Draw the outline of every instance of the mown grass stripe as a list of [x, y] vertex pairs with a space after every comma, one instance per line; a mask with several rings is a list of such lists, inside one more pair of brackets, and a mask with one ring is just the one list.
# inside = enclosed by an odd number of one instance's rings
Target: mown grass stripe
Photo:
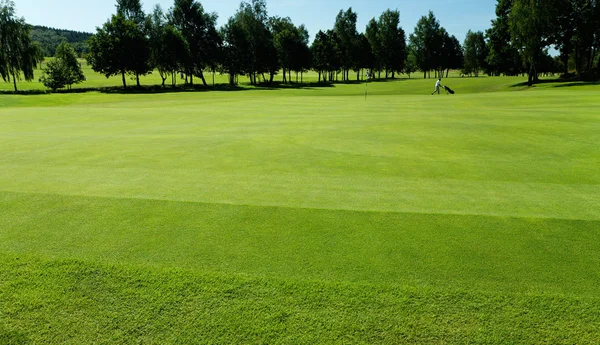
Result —
[[195, 268], [204, 270], [311, 279], [470, 288], [476, 290], [531, 292], [543, 292], [555, 294], [586, 295], [595, 294], [600, 283], [600, 222], [545, 219], [324, 210], [194, 203], [153, 200], [85, 197], [38, 194], [1, 193], [0, 250], [15, 253], [35, 253], [52, 258], [82, 258], [111, 262], [147, 264], [151, 266]]

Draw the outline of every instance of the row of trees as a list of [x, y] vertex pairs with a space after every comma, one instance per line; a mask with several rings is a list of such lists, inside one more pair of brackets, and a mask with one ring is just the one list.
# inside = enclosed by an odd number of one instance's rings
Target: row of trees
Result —
[[528, 73], [528, 81], [530, 85], [537, 80], [540, 70], [549, 64], [546, 47], [553, 46], [560, 51], [560, 57], [556, 62], [564, 74], [568, 74], [570, 70], [574, 69], [579, 79], [595, 67], [593, 62], [597, 61], [596, 69], [600, 70], [600, 62], [598, 58], [600, 46], [600, 0], [498, 0], [496, 11], [497, 18], [492, 21], [492, 27], [486, 32], [488, 53], [485, 63], [490, 75], [509, 74], [516, 74], [523, 71]]
[[242, 3], [237, 11], [219, 31], [216, 27], [216, 14], [206, 13], [200, 3], [194, 0], [175, 0], [172, 8], [166, 13], [157, 5], [149, 16], [144, 14], [139, 0], [117, 0], [117, 12], [97, 32], [90, 40], [90, 53], [87, 59], [94, 70], [108, 76], [121, 75], [125, 88], [128, 74], [134, 76], [139, 86], [139, 77], [157, 69], [164, 83], [170, 78], [174, 84], [178, 73], [184, 75], [187, 83], [193, 84], [196, 76], [206, 85], [205, 71], [227, 73], [230, 77], [229, 83], [235, 84], [239, 75], [247, 75], [252, 83], [273, 82], [275, 76], [282, 72], [284, 82], [292, 82], [292, 72], [302, 80], [302, 73], [312, 68], [319, 73], [319, 81], [343, 80], [350, 80], [350, 71], [354, 70], [359, 80], [364, 70], [370, 70], [378, 76], [395, 77], [396, 73], [412, 73], [418, 69], [424, 71], [426, 77], [433, 70], [435, 75], [462, 66], [462, 48], [456, 37], [448, 35], [431, 12], [420, 20], [407, 46], [405, 32], [400, 25], [400, 12], [387, 10], [379, 18], [370, 20], [364, 34], [357, 31], [357, 14], [351, 10], [340, 11], [331, 30], [317, 32], [313, 43], [309, 47], [309, 33], [303, 25], [297, 26], [288, 18], [268, 17], [266, 0], [254, 0]]
[[[140, 0], [117, 0], [116, 12], [90, 39], [88, 61], [94, 70], [108, 77], [120, 74], [125, 88], [130, 75], [140, 85], [140, 77], [157, 70], [165, 84], [169, 78], [174, 85], [180, 75], [191, 85], [197, 77], [207, 86], [205, 72], [229, 74], [229, 83], [235, 84], [241, 74], [248, 76], [252, 84], [273, 82], [275, 76], [282, 73], [284, 82], [292, 82], [292, 73], [302, 81], [303, 73], [311, 68], [319, 73], [319, 81], [350, 80], [350, 71], [356, 71], [356, 78], [361, 79], [366, 69], [377, 77], [394, 77], [398, 73], [423, 72], [424, 78], [447, 75], [450, 69], [460, 69], [464, 74], [477, 76], [482, 70], [489, 75], [513, 75], [528, 72], [530, 84], [537, 80], [539, 73], [575, 70], [578, 76], [583, 76], [595, 67], [600, 71], [600, 3], [596, 0], [498, 0], [492, 27], [485, 32], [467, 32], [463, 45], [442, 27], [432, 12], [420, 18], [412, 34], [407, 37], [400, 23], [400, 12], [388, 10], [369, 22], [363, 34], [357, 30], [357, 14], [350, 9], [338, 12], [333, 29], [318, 32], [309, 46], [309, 32], [303, 25], [297, 26], [288, 18], [269, 17], [265, 0], [251, 0], [242, 3], [237, 11], [220, 30], [216, 28], [217, 14], [206, 12], [198, 0], [174, 0], [174, 6], [166, 12], [157, 5], [149, 15], [143, 12]], [[43, 57], [42, 49], [30, 38], [30, 28], [23, 19], [15, 17], [14, 3], [10, 0], [0, 0], [0, 75], [6, 81], [16, 82], [22, 76], [27, 80], [33, 79], [33, 70]], [[68, 86], [83, 80], [71, 57], [73, 49], [64, 45], [56, 61], [48, 65], [43, 81], [53, 89], [60, 85]], [[552, 45], [561, 51], [560, 57], [552, 59], [546, 49]]]

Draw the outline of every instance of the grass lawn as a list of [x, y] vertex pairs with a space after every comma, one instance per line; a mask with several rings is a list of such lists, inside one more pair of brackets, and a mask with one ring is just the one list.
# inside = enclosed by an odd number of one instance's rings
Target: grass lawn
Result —
[[445, 79], [458, 94], [430, 96], [435, 81], [418, 79], [370, 83], [366, 102], [364, 84], [306, 85], [302, 88], [254, 89], [246, 86], [239, 91], [184, 92], [151, 94], [89, 93], [34, 95], [0, 95], [0, 344], [170, 343], [277, 344], [596, 344], [600, 338], [600, 85], [545, 83], [530, 89], [518, 85], [524, 78], [479, 78]]

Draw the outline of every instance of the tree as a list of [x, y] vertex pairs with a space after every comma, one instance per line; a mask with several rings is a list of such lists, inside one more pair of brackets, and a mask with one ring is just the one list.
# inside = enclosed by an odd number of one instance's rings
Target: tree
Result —
[[547, 39], [549, 35], [549, 31], [551, 18], [551, 4], [543, 0], [514, 0], [509, 17], [509, 25], [512, 39], [515, 46], [519, 47], [528, 75], [528, 85], [531, 86], [533, 82], [538, 80], [537, 69], [542, 53], [543, 48], [547, 45]]
[[368, 39], [365, 34], [361, 33], [358, 40], [357, 50], [359, 54], [354, 67], [357, 72], [357, 78], [360, 79], [360, 71], [365, 68], [372, 70], [375, 65], [375, 57]]
[[463, 74], [470, 74], [472, 73], [477, 77], [481, 70], [485, 69], [485, 65], [487, 56], [487, 48], [484, 35], [482, 31], [474, 32], [469, 30], [466, 35], [463, 48], [464, 56]]
[[498, 0], [496, 7], [496, 19], [492, 20], [492, 27], [486, 31], [488, 50], [488, 55], [485, 62], [488, 66], [488, 74], [497, 76], [501, 74], [510, 75], [517, 75], [521, 70], [522, 64], [518, 49], [514, 46], [511, 37], [509, 22], [509, 15], [511, 11], [514, 0]]
[[404, 65], [406, 60], [406, 39], [404, 30], [400, 26], [400, 15], [399, 11], [395, 11], [387, 10], [381, 15], [377, 24], [379, 37], [378, 42], [380, 46], [379, 56], [381, 65], [386, 70], [386, 78], [388, 77], [388, 73], [391, 73], [393, 78], [396, 72], [400, 73], [404, 69]]
[[156, 5], [149, 20], [149, 34], [151, 45], [152, 64], [156, 67], [162, 80], [162, 86], [164, 86], [167, 79], [170, 75], [172, 85], [175, 86], [176, 82], [176, 72], [183, 68], [185, 58], [189, 56], [189, 47], [184, 37], [177, 29], [167, 22], [166, 17], [160, 6]]
[[440, 31], [441, 26], [431, 10], [428, 15], [421, 17], [417, 23], [413, 34], [411, 34], [409, 40], [415, 52], [415, 56], [418, 67], [424, 74], [424, 78], [428, 77], [426, 72], [430, 72], [433, 68], [437, 70], [440, 64], [439, 51], [442, 45]]
[[135, 44], [134, 54], [131, 58], [132, 65], [131, 65], [129, 73], [135, 76], [137, 85], [140, 88], [140, 83], [139, 76], [151, 73], [153, 69], [151, 65], [151, 51], [148, 33], [149, 28], [140, 0], [117, 0], [117, 14], [123, 16], [126, 20], [134, 23], [137, 27], [137, 32], [135, 32], [136, 39], [131, 42], [131, 43]]
[[298, 38], [294, 47], [294, 53], [293, 68], [296, 72], [296, 78], [299, 71], [301, 75], [301, 83], [303, 80], [303, 73], [311, 68], [312, 64], [312, 56], [310, 48], [308, 44], [309, 40], [309, 35], [308, 31], [304, 25], [300, 25], [297, 29], [298, 34]]
[[283, 69], [283, 83], [287, 81], [286, 77], [288, 71], [290, 71], [294, 68], [296, 56], [294, 56], [296, 52], [298, 43], [300, 41], [299, 32], [292, 22], [290, 18], [283, 18], [275, 17], [270, 19], [270, 26], [274, 40], [274, 44], [277, 54], [279, 66]]
[[339, 45], [341, 56], [341, 66], [343, 74], [342, 80], [349, 80], [349, 71], [355, 64], [358, 38], [358, 34], [356, 25], [357, 21], [357, 14], [350, 8], [346, 11], [340, 10], [335, 20], [334, 30], [339, 40]]
[[17, 86], [17, 81], [21, 79], [21, 73], [26, 81], [31, 81], [34, 77], [34, 70], [43, 59], [43, 52], [40, 46], [32, 42], [30, 34], [31, 27], [25, 23], [24, 18], [16, 18], [14, 2], [9, 0], [0, 0], [0, 75], [5, 82], [10, 82], [12, 77], [15, 92], [18, 91]]
[[55, 91], [60, 88], [68, 87], [70, 89], [73, 84], [77, 84], [86, 80], [82, 70], [81, 65], [77, 59], [76, 53], [73, 47], [66, 42], [64, 42], [56, 48], [55, 60], [49, 62], [43, 72], [44, 73], [40, 80], [45, 86]]
[[102, 74], [108, 77], [121, 74], [124, 88], [127, 87], [125, 75], [128, 73], [139, 73], [140, 62], [138, 58], [141, 50], [147, 49], [147, 40], [134, 22], [126, 19], [120, 14], [112, 16], [110, 20], [104, 24], [102, 28], [97, 28], [97, 33], [89, 41], [90, 49], [90, 53], [88, 57], [88, 62], [94, 71]]
[[200, 77], [204, 85], [207, 85], [203, 72], [203, 70], [214, 65], [214, 61], [219, 56], [218, 52], [222, 43], [221, 37], [216, 28], [217, 15], [214, 13], [206, 13], [200, 3], [193, 0], [175, 0], [174, 6], [169, 15], [170, 23], [181, 33], [189, 48], [189, 54], [182, 57], [183, 67], [186, 75], [190, 77], [190, 83], [193, 84], [193, 76]]
[[563, 73], [567, 74], [569, 70], [569, 62], [571, 60], [579, 78], [589, 70], [592, 69], [595, 57], [598, 52], [599, 27], [600, 23], [600, 3], [596, 0], [547, 0], [550, 2], [549, 9], [552, 20], [550, 20], [550, 33], [548, 39], [549, 43], [555, 45], [556, 49], [560, 50], [562, 61]]
[[41, 76], [40, 80], [45, 86], [53, 91], [63, 88], [67, 85], [66, 76], [68, 72], [67, 71], [64, 65], [57, 60], [50, 60], [46, 65], [43, 71], [43, 75]]
[[221, 30], [221, 36], [223, 39], [223, 58], [221, 66], [223, 72], [229, 74], [229, 82], [232, 86], [236, 84], [237, 76], [243, 74], [250, 73], [250, 43], [242, 25], [235, 17], [231, 17]]
[[464, 56], [461, 44], [456, 37], [453, 35], [446, 39], [445, 47], [447, 47], [447, 63], [446, 68], [447, 66], [446, 77], [448, 77], [449, 69], [459, 69], [463, 67], [464, 61]]
[[312, 61], [313, 69], [319, 73], [319, 81], [321, 81], [321, 74], [323, 77], [323, 82], [333, 81], [335, 71], [339, 70], [341, 65], [340, 60], [341, 53], [339, 47], [339, 42], [334, 31], [332, 30], [325, 31], [327, 32], [320, 31], [316, 36], [311, 47]]
[[374, 59], [373, 66], [370, 66], [374, 73], [375, 71], [380, 72], [382, 68], [382, 59], [383, 49], [378, 21], [374, 18], [372, 18], [367, 25], [365, 32], [365, 35], [370, 44]]
[[417, 59], [418, 52], [416, 50], [413, 46], [409, 44], [407, 47], [407, 59], [405, 65], [404, 71], [409, 77], [410, 78], [412, 73], [418, 70], [418, 66]]
[[[250, 3], [246, 2], [242, 2], [234, 17], [230, 18], [228, 25], [223, 32], [225, 37], [227, 54], [236, 54], [227, 59], [229, 63], [236, 62], [239, 66], [229, 66], [228, 68], [234, 68], [237, 74], [242, 71], [249, 76], [251, 84], [258, 84], [260, 75], [266, 81], [263, 73], [270, 73], [269, 82], [272, 82], [275, 75], [279, 69], [277, 52], [272, 33], [269, 29], [269, 18], [267, 12], [265, 0], [252, 0]], [[239, 58], [244, 55], [245, 61]], [[234, 40], [227, 43], [228, 39]], [[245, 49], [244, 53], [239, 49]]]
[[314, 70], [318, 73], [318, 81], [321, 82], [321, 77], [323, 74], [323, 81], [326, 82], [327, 80], [327, 72], [329, 68], [330, 57], [333, 53], [332, 52], [332, 48], [329, 44], [329, 39], [324, 31], [319, 31], [316, 36], [311, 47], [312, 59], [312, 66]]
[[130, 20], [134, 22], [139, 26], [143, 26], [145, 23], [145, 16], [140, 0], [117, 0], [117, 4], [116, 6], [117, 10], [117, 14], [122, 15], [126, 20]]

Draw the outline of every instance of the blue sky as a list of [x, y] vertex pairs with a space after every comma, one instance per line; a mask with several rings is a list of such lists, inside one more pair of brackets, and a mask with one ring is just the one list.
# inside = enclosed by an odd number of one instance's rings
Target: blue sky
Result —
[[[335, 0], [267, 0], [269, 15], [276, 15], [291, 18], [296, 25], [305, 24], [312, 38], [318, 31], [332, 28], [337, 14], [342, 9], [352, 8], [358, 15], [358, 31], [363, 32], [369, 20], [378, 16], [387, 9], [399, 9], [401, 17], [401, 25], [408, 34], [412, 32], [419, 18], [432, 10], [442, 25], [462, 42], [466, 33], [470, 29], [474, 31], [483, 31], [491, 26], [490, 22], [495, 16], [495, 0]], [[95, 28], [102, 25], [115, 11], [115, 0], [15, 0], [18, 15], [24, 17], [30, 24], [90, 32], [95, 32]], [[200, 0], [206, 11], [215, 12], [219, 15], [219, 25], [223, 24], [239, 7], [240, 0]], [[145, 9], [148, 13], [156, 4], [160, 4], [165, 10], [173, 6], [173, 0], [142, 0]]]

